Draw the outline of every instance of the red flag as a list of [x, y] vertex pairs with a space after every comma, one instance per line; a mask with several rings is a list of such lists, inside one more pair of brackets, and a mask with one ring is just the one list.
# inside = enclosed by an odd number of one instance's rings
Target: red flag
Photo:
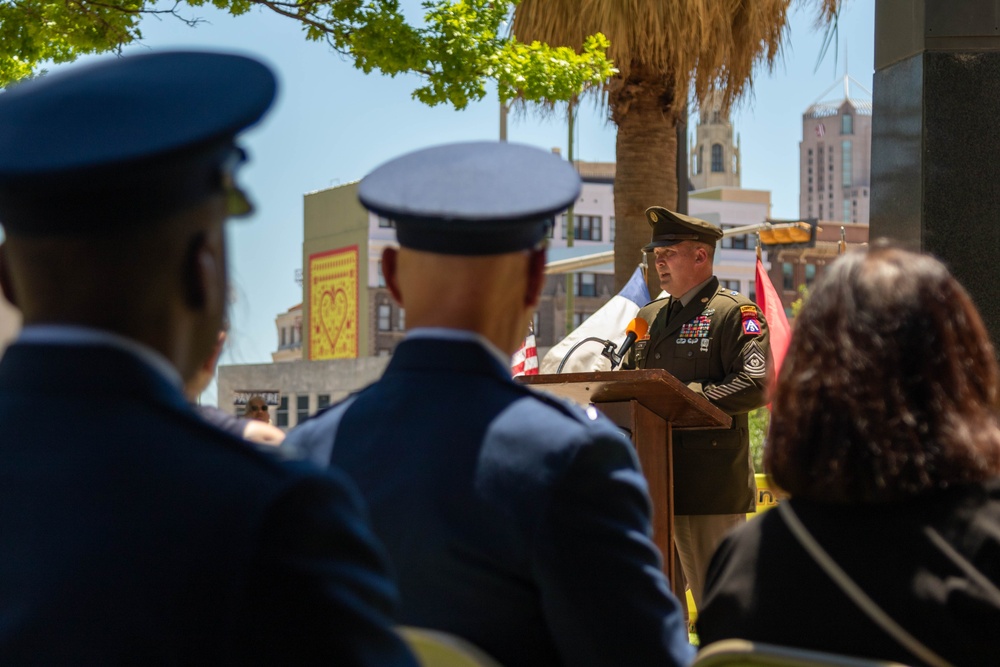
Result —
[[517, 377], [523, 375], [535, 375], [539, 374], [539, 368], [536, 343], [534, 333], [529, 333], [520, 347], [514, 354], [512, 358], [512, 376]]
[[790, 327], [782, 303], [759, 258], [756, 262], [756, 300], [768, 323], [771, 354], [774, 371], [774, 378], [777, 378], [788, 347], [791, 334]]

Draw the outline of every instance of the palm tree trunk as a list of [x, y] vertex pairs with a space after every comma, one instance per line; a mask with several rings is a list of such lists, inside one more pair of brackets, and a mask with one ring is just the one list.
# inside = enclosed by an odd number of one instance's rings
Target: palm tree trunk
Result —
[[[645, 218], [645, 209], [653, 205], [659, 205], [675, 211], [677, 200], [677, 141], [675, 113], [673, 107], [675, 97], [668, 81], [662, 77], [648, 76], [640, 63], [633, 63], [628, 79], [612, 86], [609, 95], [612, 117], [618, 128], [616, 148], [616, 169], [614, 193], [616, 223], [615, 254], [615, 283], [617, 291], [625, 284], [642, 258], [641, 248], [649, 242], [651, 230]], [[661, 291], [653, 270], [646, 276], [650, 283], [650, 293], [654, 296]], [[681, 105], [686, 97], [681, 96]]]

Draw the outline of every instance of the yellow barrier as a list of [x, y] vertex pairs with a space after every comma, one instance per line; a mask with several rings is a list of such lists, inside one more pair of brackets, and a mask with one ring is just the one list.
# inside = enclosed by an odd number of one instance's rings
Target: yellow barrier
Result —
[[[747, 513], [747, 519], [749, 520], [774, 507], [778, 504], [780, 497], [779, 492], [772, 488], [766, 475], [764, 474], [755, 474], [757, 490], [756, 503], [756, 513]], [[697, 618], [697, 610], [692, 596], [689, 589], [686, 596], [689, 615], [689, 622], [692, 628]]]

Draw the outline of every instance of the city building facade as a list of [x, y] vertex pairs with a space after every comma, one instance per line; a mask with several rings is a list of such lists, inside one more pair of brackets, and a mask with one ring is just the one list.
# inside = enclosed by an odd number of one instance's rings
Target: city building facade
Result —
[[739, 142], [738, 134], [734, 142], [734, 130], [730, 116], [721, 112], [721, 95], [713, 94], [701, 107], [694, 137], [689, 142], [689, 179], [692, 189], [699, 190], [721, 187], [740, 187], [741, 170]]
[[802, 219], [810, 218], [847, 223], [868, 224], [870, 207], [871, 143], [872, 106], [869, 92], [846, 74], [842, 80], [826, 91], [821, 98], [837, 88], [843, 95], [828, 101], [818, 101], [810, 106], [802, 116], [803, 139], [800, 143], [800, 193], [799, 214]]

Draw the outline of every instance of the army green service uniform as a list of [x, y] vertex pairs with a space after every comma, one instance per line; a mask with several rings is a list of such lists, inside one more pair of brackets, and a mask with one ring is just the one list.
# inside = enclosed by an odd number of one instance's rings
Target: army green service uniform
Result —
[[663, 368], [734, 418], [731, 429], [715, 430], [673, 431], [673, 449], [675, 514], [734, 514], [754, 511], [756, 488], [750, 452], [747, 412], [765, 404], [766, 360], [768, 345], [767, 325], [755, 304], [741, 294], [720, 287], [715, 277], [673, 318], [667, 321], [672, 298], [656, 300], [642, 308], [637, 316], [650, 323], [648, 339], [637, 340], [622, 368]]
[[[652, 302], [641, 309], [638, 315], [650, 324], [647, 338], [638, 340], [622, 368], [660, 368], [666, 370], [734, 418], [730, 429], [673, 432], [674, 540], [685, 577], [696, 605], [700, 603], [709, 561], [719, 543], [729, 531], [745, 521], [745, 514], [755, 509], [756, 486], [749, 447], [748, 412], [764, 404], [769, 350], [767, 326], [757, 306], [735, 291], [720, 288], [718, 280], [714, 275], [688, 288], [695, 295], [681, 294]], [[655, 205], [645, 211], [653, 236], [644, 250], [648, 252], [689, 242], [715, 246], [724, 234], [720, 227]], [[701, 259], [701, 269], [692, 264], [672, 271], [689, 271], [700, 276], [705, 265]], [[692, 276], [674, 275], [670, 282]]]

